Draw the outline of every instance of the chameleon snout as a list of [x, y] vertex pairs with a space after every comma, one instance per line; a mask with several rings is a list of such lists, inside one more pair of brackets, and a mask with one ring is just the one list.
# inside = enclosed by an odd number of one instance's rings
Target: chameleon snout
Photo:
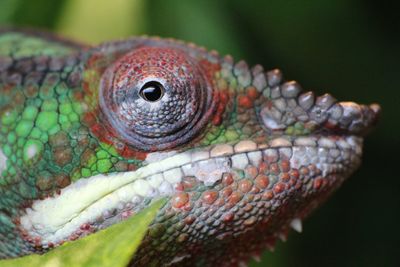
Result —
[[270, 89], [271, 99], [267, 100], [260, 110], [259, 117], [267, 132], [271, 134], [281, 134], [296, 135], [315, 134], [328, 135], [332, 134], [339, 135], [351, 135], [364, 136], [377, 122], [381, 109], [378, 104], [365, 105], [347, 101], [340, 102], [330, 94], [325, 94], [317, 97], [314, 92], [308, 91], [303, 91], [299, 84], [294, 81], [290, 81]]

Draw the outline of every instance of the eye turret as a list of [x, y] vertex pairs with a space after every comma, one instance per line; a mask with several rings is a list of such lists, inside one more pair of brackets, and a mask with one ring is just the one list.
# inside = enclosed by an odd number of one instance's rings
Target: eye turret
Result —
[[212, 88], [206, 78], [200, 65], [196, 60], [177, 48], [143, 47], [126, 54], [107, 69], [103, 74], [99, 92], [100, 106], [108, 123], [124, 142], [138, 149], [148, 151], [171, 148], [183, 144], [198, 134], [207, 122], [212, 106]]

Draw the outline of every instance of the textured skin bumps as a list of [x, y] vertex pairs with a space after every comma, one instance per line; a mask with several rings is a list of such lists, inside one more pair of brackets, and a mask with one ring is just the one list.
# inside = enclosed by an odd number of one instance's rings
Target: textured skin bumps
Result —
[[[0, 216], [3, 222], [1, 229], [2, 240], [9, 239], [13, 242], [1, 243], [3, 257], [5, 253], [18, 254], [27, 249], [19, 234], [15, 234], [15, 222], [10, 221], [22, 206], [28, 205], [34, 198], [42, 198], [69, 184], [74, 162], [80, 161], [79, 154], [73, 153], [72, 149], [79, 149], [70, 137], [66, 137], [67, 133], [80, 129], [79, 114], [79, 103], [71, 101], [70, 96], [71, 78], [77, 72], [76, 57], [63, 58], [73, 53], [79, 46], [72, 46], [30, 35], [15, 32], [8, 34], [1, 33], [0, 38], [1, 51], [0, 55], [1, 83], [0, 87], [1, 95], [0, 107], [1, 113], [1, 128], [0, 139], [2, 153], [8, 158], [2, 167], [1, 184]], [[60, 107], [74, 104], [78, 109], [70, 110], [68, 115]], [[60, 153], [60, 148], [68, 148]]]
[[[360, 164], [363, 137], [374, 123], [379, 112], [379, 105], [364, 106], [351, 102], [339, 102], [328, 94], [318, 97], [311, 92], [304, 92], [296, 82], [284, 82], [279, 70], [265, 72], [259, 64], [250, 69], [244, 60], [235, 63], [230, 56], [221, 57], [215, 52], [174, 40], [153, 38], [139, 38], [107, 43], [91, 48], [41, 33], [12, 31], [2, 31], [0, 35], [0, 258], [14, 257], [32, 253], [42, 253], [69, 240], [74, 240], [132, 216], [157, 198], [167, 196], [170, 200], [159, 212], [132, 263], [136, 266], [234, 266], [267, 248], [273, 248], [276, 238], [285, 238], [291, 225], [298, 230], [300, 221], [327, 199]], [[159, 90], [154, 101], [148, 101], [141, 92], [150, 85], [152, 90]]]

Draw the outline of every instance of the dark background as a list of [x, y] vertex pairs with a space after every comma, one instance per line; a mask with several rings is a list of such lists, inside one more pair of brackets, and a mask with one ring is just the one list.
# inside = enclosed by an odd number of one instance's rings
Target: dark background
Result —
[[251, 66], [259, 62], [267, 69], [279, 67], [287, 78], [299, 81], [305, 89], [321, 93], [329, 92], [339, 99], [368, 103], [375, 102], [380, 103], [383, 109], [381, 120], [377, 128], [366, 140], [364, 162], [362, 166], [327, 203], [304, 223], [304, 230], [302, 234], [291, 233], [287, 242], [278, 244], [275, 252], [264, 254], [262, 264], [252, 262], [251, 266], [400, 266], [400, 166], [399, 162], [400, 144], [400, 90], [399, 86], [400, 66], [400, 6], [394, 1], [329, 0], [288, 1], [279, 0], [261, 1], [225, 0], [221, 1], [211, 0], [196, 1], [180, 0], [82, 0], [36, 0], [32, 1], [0, 0], [0, 24], [26, 26], [52, 30], [77, 40], [95, 44], [101, 41], [122, 38], [127, 36], [145, 34], [172, 37], [189, 41], [217, 50], [222, 54], [231, 54], [237, 59], [246, 59]]

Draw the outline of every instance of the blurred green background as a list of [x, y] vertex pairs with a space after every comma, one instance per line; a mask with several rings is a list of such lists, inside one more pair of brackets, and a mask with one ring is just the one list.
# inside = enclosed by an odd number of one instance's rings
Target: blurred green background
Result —
[[306, 89], [314, 90], [319, 93], [330, 92], [340, 100], [354, 100], [365, 103], [378, 102], [383, 106], [382, 118], [377, 128], [366, 141], [364, 163], [362, 167], [324, 206], [305, 222], [302, 235], [291, 233], [287, 242], [278, 244], [274, 253], [266, 253], [261, 263], [251, 262], [252, 266], [400, 266], [400, 177], [398, 167], [400, 148], [400, 90], [398, 81], [400, 74], [400, 5], [395, 1], [325, 0], [291, 1], [287, 0], [253, 1], [227, 0], [180, 1], [176, 0], [29, 0], [0, 0], [0, 24], [34, 27], [54, 31], [79, 41], [94, 44], [103, 41], [144, 34], [183, 39], [217, 50], [222, 54], [231, 54], [237, 59], [246, 59], [251, 66], [259, 62], [267, 69], [280, 67], [286, 78], [298, 80]]

